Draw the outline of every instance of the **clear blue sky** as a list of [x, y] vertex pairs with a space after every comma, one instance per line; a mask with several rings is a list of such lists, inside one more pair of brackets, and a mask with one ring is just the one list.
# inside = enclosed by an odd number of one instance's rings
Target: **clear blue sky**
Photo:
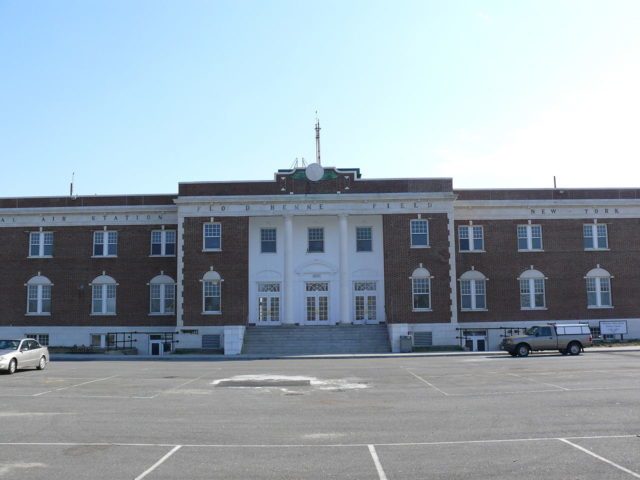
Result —
[[289, 167], [297, 156], [313, 161], [315, 110], [319, 112], [322, 129], [322, 160], [324, 166], [359, 167], [365, 178], [453, 176], [455, 188], [551, 187], [555, 174], [561, 187], [640, 186], [640, 2], [636, 0], [432, 1], [325, 0], [321, 1], [219, 0], [0, 0], [0, 196], [67, 195], [71, 174], [75, 172], [77, 194], [174, 193], [180, 181], [241, 180], [271, 179], [276, 169]]

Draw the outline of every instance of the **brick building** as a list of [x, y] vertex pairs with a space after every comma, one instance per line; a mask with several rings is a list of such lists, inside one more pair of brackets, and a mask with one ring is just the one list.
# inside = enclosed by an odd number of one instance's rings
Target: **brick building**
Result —
[[398, 350], [400, 336], [411, 335], [416, 345], [463, 345], [477, 350], [494, 349], [505, 331], [541, 322], [566, 321], [588, 322], [597, 332], [603, 326], [640, 338], [640, 319], [634, 290], [640, 284], [637, 248], [632, 239], [640, 234], [640, 189], [591, 190], [453, 190], [451, 179], [362, 179], [358, 169], [323, 168], [314, 163], [305, 169], [280, 170], [271, 181], [180, 183], [177, 195], [29, 198], [0, 199], [0, 236], [3, 246], [0, 279], [0, 337], [33, 336], [50, 345], [136, 346], [141, 354], [161, 354], [175, 348], [224, 348], [226, 354], [240, 353], [247, 327], [386, 324], [392, 349]]

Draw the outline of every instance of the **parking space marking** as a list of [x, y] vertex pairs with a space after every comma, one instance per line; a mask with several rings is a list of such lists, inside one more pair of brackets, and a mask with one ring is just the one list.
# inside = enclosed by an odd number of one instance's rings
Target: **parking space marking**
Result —
[[181, 448], [181, 445], [177, 445], [170, 451], [159, 460], [152, 466], [140, 475], [134, 479], [136, 480], [140, 480], [147, 476], [148, 474], [152, 472], [163, 463], [177, 451]]
[[406, 371], [433, 389], [441, 393], [446, 396], [447, 396], [451, 395], [442, 390], [429, 382], [423, 378], [414, 373], [410, 370], [406, 368]]
[[383, 469], [380, 461], [375, 449], [374, 445], [370, 444], [368, 446], [369, 451], [371, 455], [377, 471], [379, 476], [379, 480], [387, 480], [387, 477]]
[[565, 438], [559, 438], [558, 440], [570, 445], [575, 448], [593, 457], [635, 477], [640, 479], [640, 474], [639, 474], [628, 469], [605, 458], [585, 448], [570, 441]]
[[512, 373], [511, 373], [507, 375], [509, 375], [539, 384], [554, 387], [563, 390], [568, 391], [572, 389], [567, 388], [557, 385], [545, 382], [541, 382], [531, 378], [516, 374]]
[[188, 384], [196, 381], [210, 374], [210, 372], [206, 372], [208, 373], [202, 375], [198, 377], [187, 381], [175, 387], [165, 390], [159, 392], [154, 395], [145, 398], [155, 398], [164, 393], [167, 393], [175, 391]]
[[72, 388], [78, 387], [84, 385], [101, 381], [103, 381], [117, 377], [119, 375], [115, 375], [111, 376], [99, 379], [92, 380], [69, 386], [59, 388], [31, 395], [31, 396], [35, 397], [58, 391], [66, 390]]

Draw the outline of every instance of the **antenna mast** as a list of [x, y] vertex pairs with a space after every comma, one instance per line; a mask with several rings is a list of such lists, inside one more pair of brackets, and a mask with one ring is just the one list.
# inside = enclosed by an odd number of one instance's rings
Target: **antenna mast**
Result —
[[70, 197], [73, 197], [73, 193], [74, 181], [75, 172], [72, 172], [72, 176], [70, 186]]
[[316, 124], [315, 128], [316, 134], [316, 160], [319, 165], [321, 165], [320, 144], [320, 127], [319, 120], [317, 116], [317, 110], [316, 112]]

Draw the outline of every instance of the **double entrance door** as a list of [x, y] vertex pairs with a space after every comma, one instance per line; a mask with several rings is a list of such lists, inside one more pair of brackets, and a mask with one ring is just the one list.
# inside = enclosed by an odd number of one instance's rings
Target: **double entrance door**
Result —
[[329, 322], [329, 282], [305, 282], [305, 318], [306, 324], [321, 324]]

